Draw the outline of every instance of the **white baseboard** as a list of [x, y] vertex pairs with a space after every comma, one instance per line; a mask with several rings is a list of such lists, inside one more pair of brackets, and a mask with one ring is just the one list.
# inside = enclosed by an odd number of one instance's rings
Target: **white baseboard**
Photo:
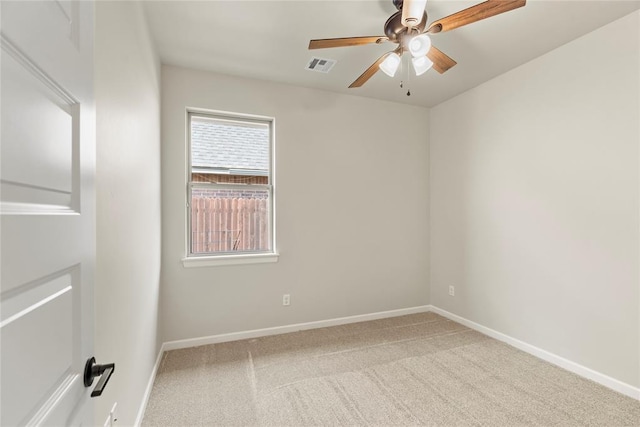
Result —
[[400, 316], [429, 311], [429, 306], [419, 306], [409, 308], [386, 311], [345, 317], [301, 323], [274, 327], [222, 334], [203, 337], [165, 342], [162, 346], [166, 351], [212, 344], [260, 337], [287, 333], [305, 330], [327, 327]]
[[160, 349], [157, 356], [156, 361], [152, 370], [142, 401], [137, 414], [134, 426], [138, 427], [141, 425], [147, 406], [153, 385], [155, 381], [156, 376], [165, 351], [166, 351], [164, 343]]
[[558, 366], [585, 378], [589, 379], [613, 390], [635, 399], [640, 400], [640, 388], [635, 387], [581, 365], [557, 355], [484, 326], [434, 306], [429, 306], [429, 310], [440, 315], [503, 342], [508, 344], [534, 356]]

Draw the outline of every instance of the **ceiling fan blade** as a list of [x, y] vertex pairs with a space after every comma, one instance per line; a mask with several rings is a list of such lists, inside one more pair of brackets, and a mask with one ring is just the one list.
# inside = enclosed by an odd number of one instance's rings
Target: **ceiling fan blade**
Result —
[[369, 36], [367, 37], [353, 37], [343, 38], [321, 39], [311, 40], [309, 44], [309, 49], [315, 49], [328, 48], [352, 46], [356, 46], [374, 43], [379, 43], [388, 39], [384, 36]]
[[351, 84], [349, 88], [361, 87], [365, 83], [379, 70], [379, 66], [386, 58], [389, 55], [394, 52], [387, 52], [380, 57]]
[[444, 32], [491, 17], [518, 8], [525, 6], [527, 0], [488, 0], [484, 2], [460, 11], [432, 23], [427, 31], [429, 33], [435, 33]]
[[457, 62], [451, 58], [435, 47], [431, 46], [430, 50], [428, 51], [427, 56], [433, 63], [433, 67], [438, 73], [442, 74], [457, 64]]

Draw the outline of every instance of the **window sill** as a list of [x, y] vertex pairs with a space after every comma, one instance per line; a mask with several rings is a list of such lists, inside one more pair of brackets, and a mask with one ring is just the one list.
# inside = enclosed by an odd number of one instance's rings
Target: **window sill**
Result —
[[194, 257], [187, 257], [182, 259], [183, 266], [187, 268], [208, 267], [212, 266], [235, 265], [250, 264], [273, 263], [278, 262], [279, 254], [275, 253], [268, 253], [266, 254], [253, 254], [231, 255], [208, 256]]

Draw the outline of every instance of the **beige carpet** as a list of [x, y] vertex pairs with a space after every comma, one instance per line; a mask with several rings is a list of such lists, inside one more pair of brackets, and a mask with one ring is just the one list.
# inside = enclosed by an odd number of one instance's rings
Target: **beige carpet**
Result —
[[514, 426], [527, 425], [550, 426], [640, 426], [640, 402], [619, 394], [433, 313], [424, 313], [387, 319], [172, 351], [165, 353], [154, 385], [143, 422], [143, 426], [223, 426], [348, 426], [355, 425], [378, 426], [409, 425], [458, 426]]

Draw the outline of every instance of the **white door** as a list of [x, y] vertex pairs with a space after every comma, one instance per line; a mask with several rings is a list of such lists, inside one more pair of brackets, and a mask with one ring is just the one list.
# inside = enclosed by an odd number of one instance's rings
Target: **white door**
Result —
[[93, 3], [88, 1], [1, 1], [0, 109], [1, 121], [0, 150], [0, 359], [0, 422], [1, 426], [22, 425], [93, 425], [93, 413], [89, 389], [83, 385], [84, 364], [93, 352], [93, 283], [95, 248], [94, 213], [95, 135], [93, 91]]

